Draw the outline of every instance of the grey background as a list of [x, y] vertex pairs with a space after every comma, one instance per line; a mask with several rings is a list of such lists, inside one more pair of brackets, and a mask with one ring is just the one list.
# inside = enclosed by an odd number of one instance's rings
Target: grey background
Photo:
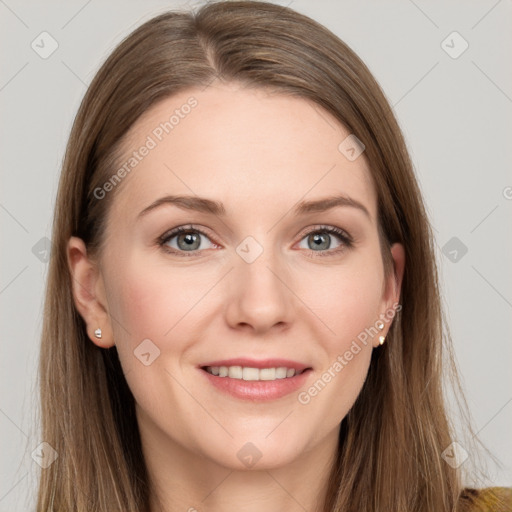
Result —
[[[512, 485], [512, 437], [510, 433], [512, 414], [511, 340], [512, 324], [512, 180], [511, 165], [512, 61], [511, 1], [388, 1], [384, 2], [287, 0], [280, 3], [308, 15], [328, 27], [350, 45], [367, 64], [384, 89], [404, 131], [436, 235], [443, 298], [469, 405], [479, 437], [501, 463], [501, 467], [489, 461], [489, 485]], [[28, 510], [33, 502], [39, 468], [30, 455], [41, 442], [37, 429], [38, 394], [36, 372], [42, 321], [43, 291], [48, 268], [44, 260], [45, 237], [51, 237], [51, 221], [60, 168], [70, 127], [86, 87], [107, 55], [127, 33], [153, 16], [168, 9], [198, 5], [202, 2], [145, 1], [77, 1], [40, 3], [17, 0], [0, 0], [0, 38], [2, 65], [0, 78], [1, 132], [1, 172], [0, 215], [2, 231], [0, 289], [1, 314], [0, 399], [0, 512]], [[30, 46], [45, 30], [59, 43], [56, 51], [44, 60]], [[458, 58], [451, 58], [441, 44], [455, 30], [470, 44]], [[445, 44], [454, 52], [463, 47], [452, 35]]]

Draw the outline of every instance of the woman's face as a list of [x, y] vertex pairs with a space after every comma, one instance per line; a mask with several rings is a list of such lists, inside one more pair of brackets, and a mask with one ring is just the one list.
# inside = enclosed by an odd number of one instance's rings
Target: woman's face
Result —
[[[318, 106], [301, 99], [216, 82], [203, 90], [192, 89], [165, 100], [146, 112], [131, 129], [118, 174], [95, 193], [99, 199], [115, 193], [108, 218], [105, 250], [100, 257], [93, 304], [81, 308], [92, 340], [103, 347], [115, 344], [129, 386], [135, 398], [139, 425], [145, 449], [157, 456], [168, 451], [202, 457], [228, 468], [270, 468], [288, 464], [314, 448], [332, 453], [340, 423], [357, 398], [367, 374], [372, 350], [379, 345], [378, 336], [387, 333], [399, 291], [404, 260], [401, 245], [392, 246], [396, 274], [385, 280], [377, 227], [377, 197], [364, 156], [349, 138], [350, 133]], [[101, 341], [91, 335], [96, 326], [104, 330]], [[174, 228], [184, 228], [185, 233], [173, 233]], [[385, 327], [377, 333], [379, 318]]]

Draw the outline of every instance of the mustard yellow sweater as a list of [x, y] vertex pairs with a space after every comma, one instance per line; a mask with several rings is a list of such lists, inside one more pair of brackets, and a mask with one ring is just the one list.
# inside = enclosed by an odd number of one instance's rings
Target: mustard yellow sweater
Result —
[[504, 487], [488, 487], [490, 488], [478, 489], [466, 488], [463, 492], [460, 499], [461, 503], [461, 512], [512, 512], [512, 488]]

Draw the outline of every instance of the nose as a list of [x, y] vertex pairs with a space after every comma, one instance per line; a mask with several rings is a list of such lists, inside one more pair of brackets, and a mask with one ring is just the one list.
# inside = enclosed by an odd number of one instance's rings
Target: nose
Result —
[[295, 303], [295, 298], [289, 286], [290, 278], [274, 256], [268, 251], [264, 251], [262, 255], [250, 264], [235, 254], [235, 267], [230, 274], [227, 284], [227, 306], [225, 310], [227, 324], [234, 329], [244, 329], [255, 334], [263, 334], [271, 329], [283, 330], [291, 325]]

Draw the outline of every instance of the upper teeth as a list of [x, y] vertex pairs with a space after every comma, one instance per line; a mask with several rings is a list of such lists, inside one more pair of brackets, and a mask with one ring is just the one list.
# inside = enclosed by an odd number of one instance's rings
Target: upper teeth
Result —
[[292, 368], [281, 367], [273, 368], [265, 368], [261, 369], [249, 367], [235, 366], [208, 366], [205, 370], [209, 373], [221, 377], [226, 377], [251, 381], [265, 380], [269, 381], [283, 378], [292, 377], [296, 374], [296, 370]]

